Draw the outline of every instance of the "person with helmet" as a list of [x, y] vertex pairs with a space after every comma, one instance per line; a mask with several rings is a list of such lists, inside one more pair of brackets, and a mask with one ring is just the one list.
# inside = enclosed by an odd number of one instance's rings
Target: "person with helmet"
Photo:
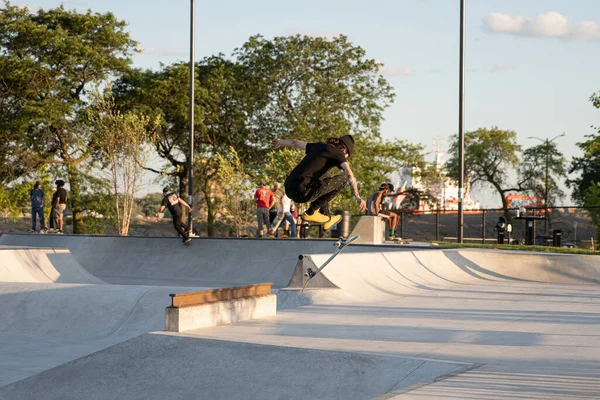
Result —
[[[295, 139], [288, 140], [276, 138], [271, 142], [275, 148], [284, 147], [298, 148], [305, 151], [305, 156], [291, 172], [284, 183], [285, 191], [288, 197], [297, 203], [310, 203], [309, 207], [302, 215], [303, 221], [314, 222], [322, 225], [326, 231], [338, 223], [341, 219], [341, 215], [331, 216], [329, 203], [344, 187], [348, 183], [361, 212], [365, 209], [366, 203], [361, 197], [359, 193], [356, 179], [347, 160], [351, 156], [354, 146], [354, 139], [350, 134], [337, 138], [330, 138], [325, 142], [309, 143]], [[327, 172], [336, 167], [341, 169], [345, 175], [326, 176]]]
[[162, 211], [167, 207], [172, 217], [175, 230], [183, 237], [182, 243], [188, 244], [191, 240], [189, 231], [189, 227], [182, 219], [183, 214], [182, 205], [187, 208], [191, 214], [192, 209], [187, 202], [182, 199], [175, 193], [171, 193], [169, 188], [165, 187], [163, 190], [163, 198], [161, 206], [159, 210], [156, 214], [157, 218]]
[[375, 192], [369, 197], [367, 205], [367, 214], [373, 216], [378, 216], [385, 215], [387, 220], [389, 231], [389, 236], [392, 241], [395, 237], [395, 229], [399, 220], [399, 215], [387, 209], [385, 202], [386, 196], [393, 193], [394, 189], [393, 184], [389, 183], [382, 183], [379, 188], [379, 190]]

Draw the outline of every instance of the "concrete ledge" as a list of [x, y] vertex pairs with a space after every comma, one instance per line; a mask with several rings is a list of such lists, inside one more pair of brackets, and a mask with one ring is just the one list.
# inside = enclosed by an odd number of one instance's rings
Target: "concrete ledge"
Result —
[[367, 216], [365, 215], [360, 217], [359, 221], [350, 235], [351, 236], [358, 235], [361, 237], [354, 243], [369, 244], [382, 244], [385, 239], [386, 223], [380, 216]]
[[172, 306], [166, 308], [165, 315], [165, 330], [171, 332], [180, 332], [226, 324], [245, 320], [262, 318], [276, 315], [277, 300], [276, 295], [271, 293], [271, 284], [265, 284], [242, 287], [176, 294], [172, 294]]

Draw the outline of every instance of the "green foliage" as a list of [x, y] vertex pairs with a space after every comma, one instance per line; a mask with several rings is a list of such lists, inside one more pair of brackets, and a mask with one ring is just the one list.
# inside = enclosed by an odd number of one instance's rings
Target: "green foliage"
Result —
[[250, 203], [250, 194], [253, 186], [249, 178], [244, 172], [244, 168], [239, 158], [235, 149], [231, 148], [226, 158], [221, 155], [217, 155], [218, 168], [216, 176], [221, 196], [220, 204], [223, 208], [223, 222], [227, 222], [235, 236], [240, 236], [248, 233], [243, 228], [251, 224], [254, 219], [254, 208]]
[[[81, 233], [84, 229], [81, 213], [80, 184], [81, 167], [95, 148], [80, 114], [86, 103], [85, 93], [88, 85], [93, 81], [100, 82], [111, 76], [116, 76], [128, 69], [136, 44], [125, 31], [126, 23], [116, 19], [112, 13], [101, 14], [89, 12], [83, 14], [67, 10], [62, 7], [30, 13], [27, 8], [14, 6], [6, 2], [0, 10], [0, 72], [9, 80], [3, 82], [0, 87], [6, 107], [0, 107], [0, 121], [9, 118], [10, 123], [0, 125], [0, 135], [11, 143], [11, 151], [17, 151], [12, 157], [22, 161], [20, 168], [26, 171], [43, 164], [62, 164], [66, 170], [70, 186], [75, 233]], [[4, 159], [0, 152], [0, 162]]]
[[[151, 217], [154, 216], [160, 205], [162, 201], [163, 197], [162, 193], [150, 193], [145, 196], [136, 200], [136, 203], [140, 210], [141, 214], [147, 217]], [[164, 211], [168, 214], [168, 209]]]
[[331, 40], [306, 36], [275, 37], [271, 41], [259, 35], [251, 37], [234, 55], [240, 64], [247, 67], [248, 73], [263, 84], [257, 89], [263, 91], [269, 100], [255, 116], [257, 127], [281, 138], [302, 138], [308, 141], [321, 141], [329, 137], [337, 137], [350, 133], [359, 136], [378, 135], [383, 111], [393, 100], [392, 88], [378, 72], [381, 66], [376, 60], [366, 58], [366, 52], [361, 48], [352, 44], [342, 35]]
[[590, 207], [588, 210], [592, 218], [593, 223], [596, 225], [598, 233], [598, 240], [600, 240], [600, 182], [593, 182], [588, 188], [586, 192], [586, 196], [584, 206], [593, 206], [594, 208]]
[[127, 236], [135, 203], [134, 199], [139, 188], [138, 183], [142, 177], [143, 169], [147, 159], [147, 144], [154, 142], [159, 124], [159, 118], [152, 120], [146, 116], [130, 111], [123, 113], [116, 109], [112, 93], [112, 88], [109, 84], [102, 94], [97, 86], [92, 94], [92, 103], [88, 111], [88, 115], [93, 131], [94, 141], [99, 149], [98, 158], [101, 163], [102, 173], [111, 184], [115, 219], [117, 231], [121, 236]]
[[[502, 200], [502, 204], [506, 206], [505, 192], [522, 190], [521, 182], [515, 187], [506, 188], [509, 171], [519, 165], [518, 154], [522, 148], [516, 143], [516, 132], [511, 130], [502, 130], [497, 127], [488, 128], [482, 128], [464, 134], [464, 180], [471, 186], [478, 184], [491, 185], [498, 193]], [[459, 148], [458, 135], [452, 135], [449, 151], [450, 157], [446, 164], [447, 173], [449, 177], [458, 177], [459, 173], [458, 146]]]
[[[600, 127], [594, 127], [598, 132], [595, 134], [586, 135], [587, 140], [576, 144], [584, 154], [580, 157], [574, 157], [569, 168], [569, 174], [578, 173], [577, 177], [567, 180], [567, 186], [573, 189], [572, 195], [572, 199], [579, 204], [583, 204], [586, 200], [586, 195], [588, 188], [592, 186], [594, 182], [598, 182], [600, 175]], [[590, 100], [595, 108], [600, 109], [600, 92], [591, 96]]]
[[[519, 169], [519, 175], [524, 189], [541, 200], [547, 200], [547, 204], [552, 206], [565, 195], [558, 185], [558, 179], [564, 179], [566, 176], [566, 165], [567, 161], [563, 155], [558, 149], [557, 144], [553, 142], [546, 141], [545, 143], [529, 148], [524, 151], [521, 163]], [[546, 188], [546, 162], [548, 165], [548, 179]], [[547, 191], [547, 199], [546, 198], [546, 189]]]

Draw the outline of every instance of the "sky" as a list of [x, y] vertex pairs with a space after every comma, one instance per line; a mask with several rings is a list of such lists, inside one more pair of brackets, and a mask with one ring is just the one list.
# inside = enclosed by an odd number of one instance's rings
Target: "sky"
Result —
[[[386, 138], [398, 138], [424, 145], [426, 153], [432, 150], [434, 137], [441, 136], [442, 147], [447, 147], [449, 136], [458, 132], [458, 84], [459, 0], [326, 0], [282, 1], [268, 0], [204, 2], [196, 0], [196, 59], [220, 53], [229, 55], [252, 35], [259, 34], [268, 38], [293, 34], [332, 37], [344, 33], [354, 45], [362, 46], [368, 57], [384, 63], [383, 74], [393, 86], [396, 94], [395, 103], [385, 111], [381, 134]], [[581, 153], [575, 144], [584, 140], [584, 135], [595, 133], [591, 125], [600, 126], [600, 112], [592, 107], [588, 97], [600, 90], [600, 2], [587, 0], [466, 0], [465, 97], [465, 130], [495, 126], [516, 131], [519, 142], [525, 149], [541, 142], [527, 137], [552, 138], [565, 132], [566, 136], [555, 140], [568, 160]], [[80, 11], [111, 12], [129, 24], [128, 29], [132, 38], [137, 41], [142, 52], [134, 57], [134, 66], [155, 69], [161, 65], [189, 59], [189, 22], [190, 0], [120, 0], [84, 1], [28, 0], [11, 2], [31, 9], [50, 8], [63, 4], [66, 8]], [[499, 197], [488, 190], [478, 190], [473, 194], [485, 206], [499, 206]], [[565, 204], [571, 203], [568, 195]]]

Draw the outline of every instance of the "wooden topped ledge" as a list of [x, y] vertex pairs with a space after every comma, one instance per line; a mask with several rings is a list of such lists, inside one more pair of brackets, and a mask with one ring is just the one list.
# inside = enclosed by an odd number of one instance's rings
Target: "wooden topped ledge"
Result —
[[270, 295], [271, 294], [272, 282], [257, 284], [253, 285], [218, 289], [213, 289], [201, 291], [180, 293], [170, 294], [172, 302], [171, 307], [175, 308], [219, 302], [227, 300], [231, 300], [250, 297]]

